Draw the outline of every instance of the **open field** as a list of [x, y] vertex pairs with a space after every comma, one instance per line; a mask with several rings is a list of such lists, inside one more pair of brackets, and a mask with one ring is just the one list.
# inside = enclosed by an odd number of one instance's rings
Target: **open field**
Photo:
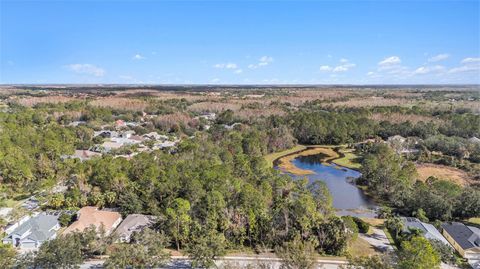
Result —
[[[477, 102], [463, 96], [454, 90], [472, 90], [470, 89], [457, 88], [445, 89], [444, 94], [438, 94], [432, 102], [432, 89], [419, 90], [415, 88], [380, 89], [376, 88], [360, 87], [250, 87], [240, 89], [219, 86], [213, 87], [180, 87], [165, 87], [159, 86], [141, 87], [111, 86], [104, 89], [96, 87], [77, 87], [57, 86], [47, 87], [18, 87], [6, 86], [0, 87], [0, 95], [11, 97], [11, 101], [27, 106], [32, 106], [42, 103], [62, 103], [81, 99], [91, 103], [96, 106], [107, 107], [136, 111], [143, 110], [149, 104], [143, 100], [150, 100], [157, 102], [182, 99], [188, 102], [187, 111], [202, 112], [206, 111], [217, 112], [229, 109], [239, 113], [241, 117], [277, 115], [285, 113], [285, 104], [290, 108], [301, 106], [310, 101], [315, 100], [330, 106], [356, 108], [366, 107], [391, 106], [407, 107], [420, 106], [424, 108], [440, 108], [445, 110], [460, 109], [469, 109], [473, 112], [480, 112], [480, 107]], [[370, 116], [374, 121], [389, 120], [393, 122], [399, 122], [438, 121], [436, 117], [396, 113], [389, 115], [377, 112]], [[261, 107], [252, 110], [251, 104]], [[478, 96], [478, 94], [471, 92], [470, 96]], [[47, 91], [43, 89], [55, 89], [55, 91]], [[12, 96], [21, 92], [22, 96]]]
[[462, 186], [466, 186], [471, 183], [471, 179], [466, 172], [459, 169], [442, 165], [432, 164], [417, 164], [416, 166], [419, 177], [420, 180], [425, 181], [428, 177], [433, 176], [440, 179], [450, 181]]

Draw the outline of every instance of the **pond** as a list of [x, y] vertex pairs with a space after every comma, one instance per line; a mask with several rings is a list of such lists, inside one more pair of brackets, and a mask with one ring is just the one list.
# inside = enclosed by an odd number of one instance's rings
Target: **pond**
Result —
[[287, 173], [294, 178], [300, 178], [307, 177], [311, 183], [316, 180], [319, 180], [325, 182], [331, 193], [333, 198], [333, 205], [336, 209], [339, 216], [348, 215], [362, 217], [375, 217], [375, 211], [377, 207], [371, 198], [365, 195], [364, 192], [353, 183], [355, 179], [361, 176], [360, 172], [333, 164], [334, 163], [325, 163], [324, 160], [325, 155], [321, 154], [315, 154], [317, 155], [303, 156], [299, 156], [292, 161], [292, 164], [301, 169], [309, 170], [315, 173], [303, 176], [299, 176]]

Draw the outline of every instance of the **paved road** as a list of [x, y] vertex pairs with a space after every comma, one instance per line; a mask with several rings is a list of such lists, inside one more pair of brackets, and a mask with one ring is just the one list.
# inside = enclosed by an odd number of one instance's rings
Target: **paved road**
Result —
[[365, 240], [377, 250], [383, 252], [393, 250], [393, 246], [390, 243], [384, 231], [380, 229], [371, 226], [372, 232], [373, 230], [372, 234], [359, 234], [360, 237]]
[[[245, 257], [238, 256], [234, 256], [230, 257], [224, 257], [220, 260], [216, 262], [218, 266], [227, 264], [234, 265], [241, 267], [245, 267], [248, 265], [254, 265], [265, 264], [269, 266], [268, 269], [279, 269], [281, 264], [278, 258]], [[184, 269], [191, 268], [190, 263], [186, 257], [173, 257], [173, 261], [166, 266], [158, 269]], [[317, 269], [339, 269], [341, 265], [347, 263], [342, 260], [323, 260], [319, 259], [318, 262]], [[84, 263], [80, 268], [85, 269], [101, 268], [104, 261], [100, 260], [90, 261]]]

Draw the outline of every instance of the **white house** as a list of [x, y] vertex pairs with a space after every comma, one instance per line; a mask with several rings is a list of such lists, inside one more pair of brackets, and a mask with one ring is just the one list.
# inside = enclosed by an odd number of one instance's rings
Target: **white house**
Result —
[[60, 229], [60, 225], [58, 221], [58, 216], [48, 215], [44, 214], [40, 214], [36, 216], [29, 219], [21, 224], [11, 232], [8, 236], [3, 239], [3, 244], [12, 244], [16, 247], [23, 249], [36, 249], [44, 242], [55, 238], [58, 230]]
[[420, 221], [419, 219], [415, 218], [408, 217], [406, 218], [402, 218], [402, 220], [405, 226], [404, 231], [408, 231], [409, 228], [413, 228], [418, 229], [422, 232], [422, 234], [425, 238], [439, 241], [450, 247], [452, 247], [446, 239], [433, 225], [426, 223]]

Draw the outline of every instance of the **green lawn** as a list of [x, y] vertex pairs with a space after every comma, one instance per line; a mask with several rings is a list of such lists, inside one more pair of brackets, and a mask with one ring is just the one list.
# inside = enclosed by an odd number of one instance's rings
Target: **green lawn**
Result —
[[277, 159], [283, 156], [299, 151], [306, 149], [306, 146], [302, 145], [298, 145], [290, 149], [279, 152], [272, 153], [264, 156], [264, 157], [267, 162], [269, 167], [273, 167], [273, 162]]
[[471, 218], [467, 220], [469, 222], [475, 224], [480, 225], [480, 217], [474, 217], [476, 218]]
[[333, 160], [333, 163], [347, 168], [358, 169], [361, 167], [360, 163], [357, 162], [358, 157], [357, 155], [353, 153], [353, 149], [343, 149], [343, 148], [339, 150], [339, 151], [344, 154], [344, 157], [337, 159]]

